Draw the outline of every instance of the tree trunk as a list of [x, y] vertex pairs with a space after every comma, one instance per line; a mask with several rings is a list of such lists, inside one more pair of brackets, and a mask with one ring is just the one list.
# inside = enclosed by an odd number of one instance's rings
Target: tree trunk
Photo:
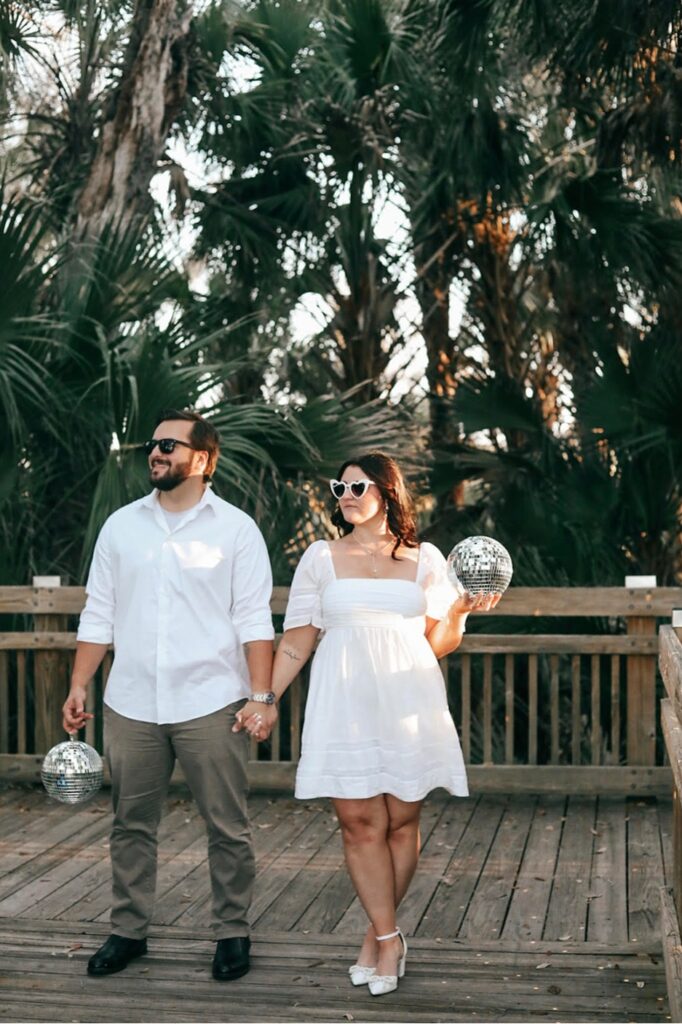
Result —
[[449, 314], [450, 310], [449, 293], [450, 282], [442, 277], [437, 280], [430, 278], [419, 282], [416, 289], [422, 315], [421, 329], [427, 352], [426, 374], [429, 386], [429, 417], [432, 448], [443, 448], [453, 427], [449, 404], [454, 398], [456, 390], [456, 359], [449, 331]]
[[164, 150], [170, 126], [185, 102], [187, 82], [189, 33], [192, 9], [180, 0], [137, 0], [121, 83], [113, 99], [110, 116], [102, 126], [98, 147], [88, 178], [77, 202], [76, 238], [90, 238], [98, 236], [106, 224], [113, 223], [124, 229], [133, 219], [145, 213], [149, 205], [149, 185]]

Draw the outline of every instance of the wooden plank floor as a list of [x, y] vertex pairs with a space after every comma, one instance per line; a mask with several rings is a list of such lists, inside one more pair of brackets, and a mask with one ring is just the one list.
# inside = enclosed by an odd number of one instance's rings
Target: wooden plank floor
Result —
[[487, 943], [483, 947], [453, 940], [414, 939], [407, 972], [397, 992], [375, 1000], [365, 988], [353, 989], [345, 974], [355, 950], [348, 938], [330, 934], [320, 935], [271, 932], [254, 938], [252, 971], [246, 977], [225, 985], [212, 981], [209, 971], [213, 945], [194, 931], [171, 926], [151, 929], [149, 955], [131, 964], [122, 975], [92, 980], [84, 972], [86, 959], [107, 933], [107, 925], [19, 920], [0, 922], [0, 1020], [23, 1021], [310, 1021], [655, 1021], [668, 1019], [663, 968], [657, 953], [583, 943], [579, 945]]
[[366, 921], [345, 872], [337, 824], [326, 802], [298, 802], [286, 796], [254, 795], [251, 805], [258, 874], [252, 911], [255, 968], [245, 979], [221, 986], [210, 979], [211, 942], [207, 927], [210, 897], [204, 826], [193, 803], [181, 793], [171, 796], [161, 827], [156, 910], [149, 955], [110, 979], [88, 979], [83, 964], [107, 933], [110, 886], [108, 854], [109, 808], [105, 793], [81, 808], [68, 808], [48, 800], [39, 788], [9, 787], [0, 791], [0, 1020], [391, 1020], [474, 1021], [497, 1020], [667, 1020], [668, 1016], [660, 941], [658, 888], [667, 881], [671, 860], [671, 806], [666, 800], [488, 794], [463, 800], [431, 799], [423, 809], [421, 865], [399, 916], [411, 944], [407, 975], [397, 993], [378, 1000], [350, 986], [344, 968], [352, 962]]

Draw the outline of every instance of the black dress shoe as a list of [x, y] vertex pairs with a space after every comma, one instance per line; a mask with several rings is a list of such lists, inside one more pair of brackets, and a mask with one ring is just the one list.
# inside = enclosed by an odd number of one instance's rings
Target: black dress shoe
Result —
[[236, 979], [246, 974], [250, 967], [250, 960], [249, 953], [251, 940], [247, 937], [224, 938], [217, 941], [212, 971], [214, 979], [224, 981]]
[[147, 953], [147, 939], [138, 940], [130, 939], [112, 934], [88, 962], [87, 973], [92, 976], [100, 976], [115, 973], [124, 969], [130, 961]]

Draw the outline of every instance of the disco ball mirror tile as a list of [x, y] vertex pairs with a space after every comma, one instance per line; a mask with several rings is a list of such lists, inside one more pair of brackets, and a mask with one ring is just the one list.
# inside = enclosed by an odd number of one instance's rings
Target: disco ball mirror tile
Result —
[[103, 770], [102, 759], [96, 750], [85, 742], [70, 740], [55, 745], [45, 756], [41, 769], [41, 778], [48, 795], [66, 804], [76, 804], [85, 802], [100, 789], [103, 779]]
[[447, 571], [449, 579], [458, 590], [465, 590], [472, 594], [488, 594], [503, 593], [507, 588], [513, 575], [513, 565], [510, 555], [504, 546], [492, 538], [484, 536], [472, 536], [458, 543], [452, 550], [447, 560]]

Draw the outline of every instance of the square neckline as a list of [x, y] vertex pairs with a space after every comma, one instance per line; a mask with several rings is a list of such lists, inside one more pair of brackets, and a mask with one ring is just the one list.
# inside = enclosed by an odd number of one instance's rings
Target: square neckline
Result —
[[333, 577], [335, 582], [339, 582], [348, 580], [357, 581], [367, 581], [396, 582], [407, 583], [411, 585], [419, 585], [419, 578], [421, 570], [421, 566], [423, 542], [420, 542], [418, 546], [418, 557], [416, 561], [416, 573], [414, 579], [409, 579], [397, 577], [383, 577], [379, 576], [363, 577], [354, 576], [346, 577], [338, 576], [334, 563], [334, 560], [330, 541], [324, 540], [328, 550]]

